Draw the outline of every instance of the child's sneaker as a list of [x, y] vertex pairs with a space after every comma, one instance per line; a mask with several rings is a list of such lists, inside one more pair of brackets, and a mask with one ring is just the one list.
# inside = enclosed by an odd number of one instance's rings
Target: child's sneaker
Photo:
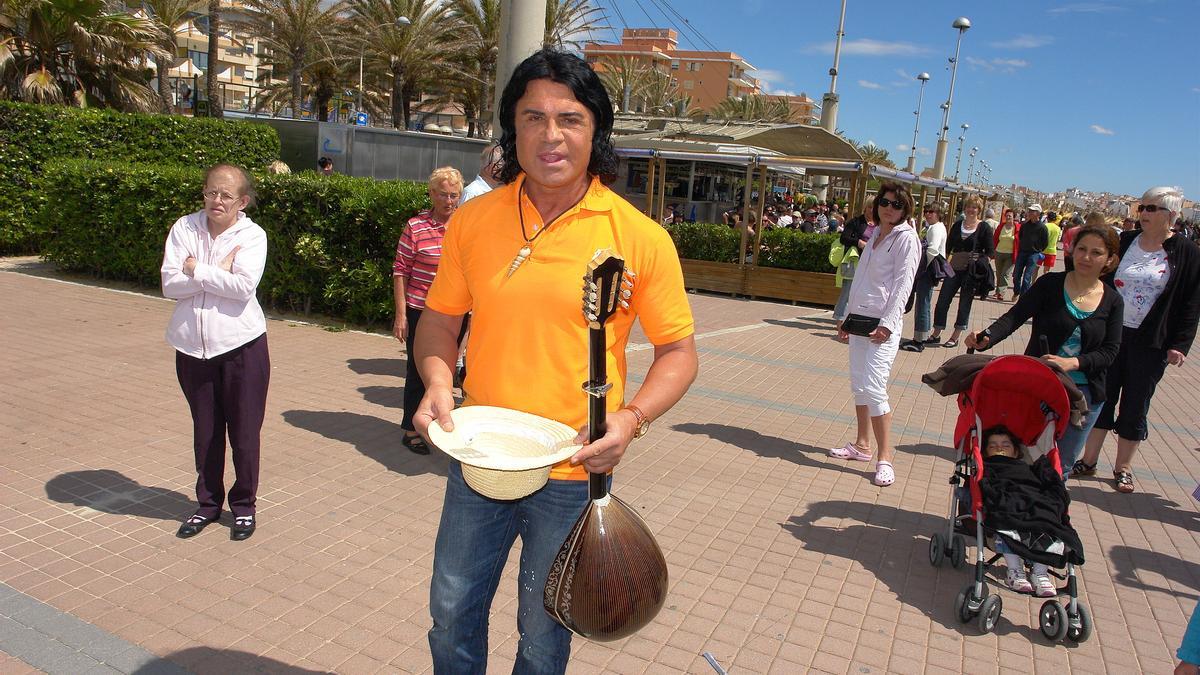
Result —
[[1020, 593], [1032, 593], [1033, 587], [1026, 575], [1024, 569], [1014, 568], [1009, 568], [1007, 572], [1007, 586], [1014, 591]]
[[1057, 596], [1058, 592], [1048, 572], [1047, 566], [1043, 564], [1033, 564], [1031, 579], [1034, 587], [1035, 596], [1044, 598]]

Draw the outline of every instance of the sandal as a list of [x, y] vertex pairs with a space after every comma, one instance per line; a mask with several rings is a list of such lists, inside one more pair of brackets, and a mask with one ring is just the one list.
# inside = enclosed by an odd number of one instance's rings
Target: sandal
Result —
[[1129, 471], [1114, 471], [1114, 479], [1116, 490], [1122, 493], [1130, 493], [1134, 492], [1133, 477]]
[[942, 344], [943, 347], [948, 348], [955, 348], [959, 345], [959, 341], [956, 339], [951, 339]]
[[1096, 463], [1088, 464], [1081, 460], [1077, 460], [1070, 470], [1070, 476], [1074, 477], [1089, 476], [1094, 476], [1096, 472]]
[[872, 456], [868, 448], [866, 453], [864, 450], [851, 441], [841, 448], [833, 448], [828, 451], [828, 455], [834, 458], [858, 461], [870, 461]]
[[873, 484], [880, 487], [884, 487], [892, 485], [895, 481], [894, 466], [889, 462], [881, 460], [877, 462], [877, 469], [873, 480]]
[[937, 345], [941, 343], [941, 339], [940, 336], [932, 336], [921, 341], [924, 345]]
[[412, 452], [419, 455], [429, 455], [430, 451], [429, 447], [424, 438], [419, 435], [409, 435], [405, 434], [402, 440], [402, 444]]

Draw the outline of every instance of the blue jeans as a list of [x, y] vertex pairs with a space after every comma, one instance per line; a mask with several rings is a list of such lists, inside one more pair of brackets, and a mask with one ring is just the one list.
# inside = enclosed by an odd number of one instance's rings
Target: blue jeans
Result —
[[914, 306], [914, 339], [921, 340], [928, 338], [931, 328], [932, 317], [931, 308], [933, 289], [932, 281], [927, 278], [915, 280], [914, 287], [915, 291]]
[[1031, 286], [1037, 266], [1037, 252], [1029, 253], [1021, 252], [1017, 254], [1014, 270], [1014, 293], [1018, 295], [1023, 293]]
[[1105, 404], [1104, 402], [1093, 403], [1090, 387], [1084, 384], [1077, 384], [1079, 389], [1083, 395], [1088, 406], [1089, 411], [1082, 421], [1082, 427], [1078, 428], [1070, 424], [1058, 444], [1061, 467], [1064, 481], [1068, 478], [1071, 469], [1080, 455], [1087, 438], [1095, 424]]
[[853, 279], [843, 279], [843, 285], [840, 292], [839, 297], [835, 305], [833, 318], [839, 322], [845, 319], [848, 313], [846, 310]]
[[429, 606], [434, 625], [428, 634], [435, 674], [482, 674], [486, 673], [489, 610], [510, 550], [518, 534], [522, 540], [518, 590], [518, 628], [520, 636], [513, 673], [564, 673], [570, 652], [571, 634], [544, 611], [543, 593], [546, 575], [557, 553], [589, 499], [587, 481], [550, 480], [546, 486], [528, 497], [512, 501], [499, 501], [482, 496], [465, 483], [459, 462], [450, 463], [442, 515], [436, 540]]

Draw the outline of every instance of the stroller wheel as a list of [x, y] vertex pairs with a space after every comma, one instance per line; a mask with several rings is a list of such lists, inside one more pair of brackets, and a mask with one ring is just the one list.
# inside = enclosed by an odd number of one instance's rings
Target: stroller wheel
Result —
[[990, 590], [985, 582], [982, 586], [982, 597], [974, 597], [974, 582], [971, 582], [962, 588], [956, 598], [955, 605], [955, 612], [960, 622], [965, 624], [969, 622], [978, 615], [982, 602], [990, 596]]
[[1066, 634], [1066, 638], [1071, 641], [1077, 643], [1085, 642], [1090, 636], [1092, 629], [1092, 621], [1090, 612], [1082, 601], [1077, 601], [1078, 613], [1074, 616], [1068, 618], [1068, 626]]
[[961, 535], [956, 534], [953, 538], [951, 545], [950, 561], [953, 568], [958, 569], [962, 568], [966, 561], [966, 543], [965, 538]]
[[1001, 595], [991, 595], [986, 598], [981, 606], [978, 621], [978, 626], [982, 634], [986, 634], [992, 631], [995, 627], [1001, 614], [1003, 602]]
[[1057, 600], [1049, 600], [1043, 604], [1039, 613], [1039, 621], [1042, 634], [1049, 640], [1056, 642], [1062, 641], [1068, 632], [1068, 621], [1066, 611]]
[[941, 533], [936, 532], [930, 537], [929, 548], [929, 560], [931, 565], [935, 567], [940, 567], [945, 558], [945, 539]]

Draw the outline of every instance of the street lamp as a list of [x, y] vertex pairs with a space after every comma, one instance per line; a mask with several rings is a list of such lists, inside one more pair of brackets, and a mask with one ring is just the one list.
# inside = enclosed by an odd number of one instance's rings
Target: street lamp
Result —
[[951, 60], [951, 77], [948, 97], [943, 106], [943, 120], [935, 158], [934, 177], [938, 179], [943, 178], [948, 144], [947, 136], [957, 68], [963, 35], [971, 26], [970, 20], [965, 17], [959, 17], [951, 24], [958, 32], [955, 55]]
[[979, 149], [977, 146], [974, 146], [969, 153], [969, 162], [967, 178], [967, 184], [971, 184], [975, 157]]
[[[844, 34], [846, 7], [846, 0], [842, 0], [838, 31], [836, 37], [833, 65], [828, 72], [831, 78], [830, 90], [822, 97], [822, 107], [820, 123], [822, 128], [832, 134], [836, 133], [839, 96], [836, 92], [836, 88], [842, 41]], [[813, 185], [818, 199], [823, 202], [827, 198], [828, 175], [819, 175], [814, 177]]]
[[921, 81], [917, 108], [914, 112], [916, 119], [912, 144], [910, 148], [910, 154], [906, 168], [906, 172], [915, 173], [915, 159], [916, 155], [921, 111], [925, 84], [931, 79], [929, 73], [925, 72], [921, 72], [916, 78]]
[[963, 123], [961, 126], [962, 131], [960, 135], [957, 139], [959, 143], [957, 153], [956, 165], [954, 175], [954, 181], [958, 183], [962, 151], [966, 133], [969, 128], [969, 124]]
[[[362, 102], [364, 83], [364, 68], [365, 42], [360, 46], [359, 69], [359, 80], [356, 109], [361, 112], [363, 107]], [[411, 25], [411, 21], [405, 16], [399, 16], [393, 22], [383, 23], [372, 27], [372, 30], [385, 27], [393, 26], [397, 28], [403, 28]]]

